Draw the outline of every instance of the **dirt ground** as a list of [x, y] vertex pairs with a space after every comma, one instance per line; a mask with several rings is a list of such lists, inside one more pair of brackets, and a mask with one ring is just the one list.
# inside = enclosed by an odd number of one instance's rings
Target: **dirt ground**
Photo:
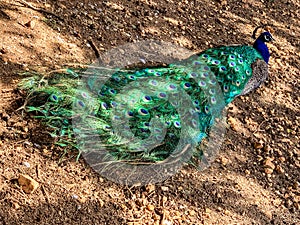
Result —
[[[0, 192], [0, 224], [165, 224], [300, 224], [300, 142], [300, 115], [299, 111], [300, 89], [299, 81], [300, 73], [300, 0], [244, 0], [240, 1], [228, 0], [177, 1], [173, 0], [136, 0], [126, 1], [112, 0], [108, 1], [84, 0], [73, 1], [61, 0], [0, 0]], [[270, 44], [271, 58], [269, 65], [270, 75], [267, 84], [255, 92], [235, 100], [228, 108], [229, 127], [226, 138], [219, 155], [211, 167], [200, 172], [191, 167], [185, 167], [179, 173], [160, 184], [135, 187], [125, 187], [106, 180], [93, 171], [81, 158], [76, 162], [76, 152], [65, 153], [64, 149], [56, 147], [42, 125], [18, 108], [22, 106], [24, 100], [16, 89], [22, 71], [49, 71], [67, 64], [90, 63], [95, 59], [95, 52], [87, 41], [91, 39], [101, 52], [126, 43], [149, 39], [164, 40], [197, 51], [220, 45], [252, 43], [251, 33], [254, 28], [263, 23], [273, 24], [275, 42]], [[21, 189], [17, 180], [21, 174], [28, 175], [38, 182], [39, 186], [34, 193], [28, 194]]]

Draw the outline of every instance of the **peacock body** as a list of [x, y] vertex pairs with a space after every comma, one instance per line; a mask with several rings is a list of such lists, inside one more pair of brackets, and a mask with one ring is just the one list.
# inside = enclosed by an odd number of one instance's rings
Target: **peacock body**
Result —
[[[175, 150], [178, 145], [182, 148], [187, 145], [197, 146], [208, 134], [215, 120], [221, 116], [225, 106], [238, 96], [246, 94], [260, 85], [268, 76], [268, 63], [270, 55], [265, 43], [272, 40], [270, 32], [264, 32], [256, 40], [253, 46], [242, 45], [236, 46], [224, 46], [208, 49], [179, 62], [162, 66], [149, 68], [117, 69], [104, 81], [98, 78], [104, 74], [96, 70], [85, 79], [82, 79], [83, 73], [68, 68], [65, 73], [57, 73], [42, 78], [35, 76], [24, 79], [19, 86], [28, 92], [26, 108], [27, 112], [35, 112], [53, 131], [52, 135], [60, 138], [59, 144], [63, 145], [68, 144], [83, 148], [90, 145], [95, 149], [105, 149], [111, 159], [135, 162], [161, 162], [167, 159]], [[202, 158], [202, 151], [195, 147], [190, 156], [196, 159]]]

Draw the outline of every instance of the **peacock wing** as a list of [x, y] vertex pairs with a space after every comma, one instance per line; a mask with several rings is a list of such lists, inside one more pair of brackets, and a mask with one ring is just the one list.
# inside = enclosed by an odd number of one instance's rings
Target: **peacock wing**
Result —
[[268, 77], [268, 66], [266, 62], [263, 60], [259, 59], [257, 60], [251, 64], [252, 70], [252, 76], [246, 84], [243, 90], [240, 95], [244, 95], [254, 90], [260, 86]]

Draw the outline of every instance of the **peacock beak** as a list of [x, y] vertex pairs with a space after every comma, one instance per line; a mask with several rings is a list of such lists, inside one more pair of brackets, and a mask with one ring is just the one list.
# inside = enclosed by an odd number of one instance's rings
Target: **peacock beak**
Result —
[[276, 41], [271, 35], [271, 41], [270, 39], [271, 42]]

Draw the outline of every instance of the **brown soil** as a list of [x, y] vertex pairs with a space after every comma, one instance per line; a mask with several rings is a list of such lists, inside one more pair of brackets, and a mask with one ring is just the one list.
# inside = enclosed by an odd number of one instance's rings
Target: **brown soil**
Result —
[[[0, 155], [0, 224], [169, 224], [300, 224], [299, 206], [300, 202], [300, 162], [299, 125], [300, 117], [299, 108], [300, 92], [299, 88], [300, 60], [300, 4], [299, 0], [268, 1], [246, 0], [239, 1], [227, 0], [180, 1], [168, 0], [99, 1], [93, 0], [69, 1], [65, 0], [31, 1], [15, 0], [0, 0], [0, 7]], [[272, 56], [270, 63], [270, 77], [265, 86], [245, 97], [238, 98], [229, 107], [228, 114], [230, 127], [221, 151], [213, 165], [204, 171], [198, 171], [190, 167], [184, 168], [175, 176], [160, 184], [143, 187], [125, 187], [108, 181], [92, 171], [82, 159], [76, 162], [76, 152], [64, 154], [64, 150], [54, 146], [43, 126], [21, 110], [16, 110], [25, 102], [16, 89], [17, 82], [23, 77], [21, 71], [36, 70], [40, 72], [58, 68], [67, 63], [91, 63], [95, 58], [95, 54], [86, 40], [92, 40], [101, 52], [125, 43], [148, 39], [166, 40], [197, 51], [220, 45], [252, 43], [250, 35], [255, 26], [266, 22], [273, 25], [276, 42], [270, 45]], [[39, 183], [37, 190], [31, 194], [26, 194], [20, 187], [17, 181], [20, 174], [27, 174]]]

